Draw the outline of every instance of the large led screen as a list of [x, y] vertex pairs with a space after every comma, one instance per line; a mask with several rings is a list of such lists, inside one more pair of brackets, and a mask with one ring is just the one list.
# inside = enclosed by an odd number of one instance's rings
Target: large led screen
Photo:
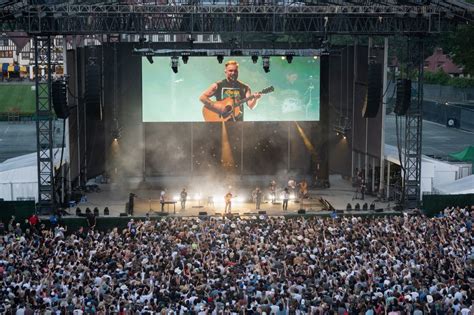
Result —
[[[226, 57], [221, 64], [215, 57], [190, 57], [185, 65], [180, 57], [177, 74], [172, 71], [171, 57], [154, 57], [152, 64], [144, 57], [142, 61], [142, 82], [143, 122], [182, 122], [225, 121], [318, 121], [320, 112], [320, 59], [315, 57], [294, 57], [290, 64], [284, 57], [270, 57], [268, 71], [264, 71], [261, 58], [255, 63], [248, 57]], [[259, 99], [254, 98], [256, 92], [262, 92]]]

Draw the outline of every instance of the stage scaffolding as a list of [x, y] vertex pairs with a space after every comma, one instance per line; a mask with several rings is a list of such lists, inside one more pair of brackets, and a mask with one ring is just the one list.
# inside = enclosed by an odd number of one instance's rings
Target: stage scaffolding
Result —
[[[365, 1], [312, 1], [308, 2], [222, 1], [205, 2], [195, 1], [136, 1], [84, 4], [80, 1], [1, 1], [0, 6], [0, 27], [3, 32], [25, 32], [35, 40], [35, 68], [45, 67], [44, 77], [39, 70], [35, 76], [36, 88], [36, 113], [38, 156], [38, 184], [40, 209], [51, 209], [55, 207], [53, 171], [52, 142], [51, 71], [52, 35], [102, 35], [105, 40], [125, 34], [143, 35], [148, 34], [231, 34], [238, 38], [245, 34], [254, 35], [256, 39], [261, 35], [305, 35], [298, 42], [299, 46], [314, 47], [316, 38], [326, 38], [331, 34], [359, 36], [363, 35], [378, 36], [407, 35], [419, 37], [428, 34], [435, 34], [452, 30], [458, 23], [473, 23], [473, 6], [458, 0], [438, 1], [378, 1], [370, 5]], [[405, 185], [407, 201], [417, 203], [420, 197], [421, 151], [421, 118], [423, 63], [422, 58], [418, 61], [420, 70], [417, 102], [408, 113], [406, 122], [405, 157], [406, 178]], [[269, 48], [276, 44], [269, 39], [265, 43]]]

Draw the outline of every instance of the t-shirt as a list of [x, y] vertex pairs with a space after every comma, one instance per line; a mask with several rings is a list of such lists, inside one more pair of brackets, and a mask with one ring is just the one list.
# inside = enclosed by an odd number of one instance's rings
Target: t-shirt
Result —
[[[214, 95], [217, 101], [220, 101], [227, 98], [231, 98], [235, 100], [240, 100], [245, 98], [246, 94], [249, 89], [249, 87], [243, 83], [237, 80], [238, 81], [230, 82], [225, 79], [220, 81], [216, 82], [217, 86], [217, 89]], [[241, 114], [236, 117], [235, 116], [235, 120], [243, 120], [243, 112], [244, 108], [241, 103]]]

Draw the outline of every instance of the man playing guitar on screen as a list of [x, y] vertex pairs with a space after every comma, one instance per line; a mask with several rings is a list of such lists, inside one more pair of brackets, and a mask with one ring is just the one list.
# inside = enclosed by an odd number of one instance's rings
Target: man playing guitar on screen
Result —
[[[209, 111], [218, 114], [218, 117], [224, 118], [224, 120], [232, 120], [241, 121], [243, 115], [242, 108], [234, 112], [234, 108], [227, 106], [220, 106], [219, 101], [229, 98], [235, 101], [242, 100], [248, 98], [246, 102], [248, 107], [253, 110], [256, 107], [261, 95], [260, 93], [252, 93], [250, 87], [238, 80], [238, 69], [239, 65], [235, 60], [231, 60], [225, 63], [225, 79], [214, 83], [202, 93], [199, 99], [204, 105], [203, 113], [206, 121], [219, 121], [211, 118], [207, 119], [206, 115]], [[215, 97], [216, 102], [212, 101], [210, 97]], [[234, 113], [238, 113], [238, 116], [235, 117]]]

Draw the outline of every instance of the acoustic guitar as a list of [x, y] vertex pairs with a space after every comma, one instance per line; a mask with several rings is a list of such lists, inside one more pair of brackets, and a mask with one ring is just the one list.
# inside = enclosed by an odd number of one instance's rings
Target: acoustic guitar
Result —
[[[204, 106], [202, 110], [203, 115], [205, 122], [219, 122], [223, 121], [234, 120], [242, 114], [241, 105], [246, 102], [255, 98], [254, 95], [248, 97], [243, 99], [235, 99], [228, 97], [220, 101], [216, 101], [214, 104], [216, 110], [210, 109]], [[274, 91], [274, 87], [271, 86], [266, 88], [259, 92], [261, 94], [266, 94], [270, 93]]]

